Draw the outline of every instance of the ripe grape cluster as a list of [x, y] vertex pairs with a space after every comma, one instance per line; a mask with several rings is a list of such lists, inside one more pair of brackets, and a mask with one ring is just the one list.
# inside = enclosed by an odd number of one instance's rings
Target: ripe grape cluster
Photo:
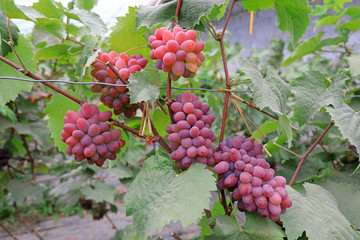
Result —
[[[92, 76], [96, 78], [99, 82], [122, 85], [124, 84], [119, 78], [105, 63], [110, 62], [123, 78], [126, 80], [130, 77], [130, 75], [142, 70], [147, 65], [148, 61], [145, 57], [144, 59], [141, 54], [132, 55], [128, 55], [124, 53], [119, 54], [112, 50], [109, 54], [100, 52], [96, 61], [91, 65], [95, 68], [91, 72]], [[130, 104], [130, 96], [127, 94], [128, 90], [125, 86], [116, 86], [94, 85], [90, 90], [96, 93], [101, 93], [100, 99], [103, 104], [111, 108], [114, 108], [114, 112], [117, 116], [124, 112], [125, 117], [130, 118], [135, 116], [138, 105], [136, 104]]]
[[205, 55], [200, 52], [205, 48], [204, 42], [197, 40], [197, 33], [193, 30], [184, 31], [180, 26], [175, 26], [172, 31], [171, 31], [164, 27], [157, 29], [154, 34], [149, 37], [149, 41], [153, 49], [150, 53], [150, 58], [154, 60], [158, 59], [156, 66], [157, 68], [166, 72], [170, 72], [171, 78], [175, 81], [182, 76], [186, 78], [194, 77], [197, 70], [205, 59]]
[[66, 150], [68, 154], [74, 154], [77, 162], [84, 160], [86, 158], [89, 164], [95, 164], [101, 167], [106, 159], [114, 160], [116, 159], [116, 155], [125, 144], [124, 140], [121, 139], [121, 130], [118, 129], [112, 130], [110, 124], [105, 122], [112, 117], [112, 112], [108, 111], [100, 112], [97, 106], [93, 106], [87, 103], [85, 103], [76, 113], [73, 111], [68, 111], [64, 119], [65, 124], [61, 133], [62, 140], [68, 145]]
[[8, 164], [8, 160], [12, 157], [11, 156], [7, 149], [0, 148], [0, 169]]
[[220, 143], [219, 148], [219, 152], [214, 153], [213, 157], [216, 163], [213, 171], [219, 175], [217, 184], [219, 189], [223, 190], [227, 187], [232, 193], [232, 200], [238, 201], [237, 206], [240, 211], [256, 212], [263, 217], [268, 217], [273, 221], [277, 221], [280, 219], [279, 215], [285, 212], [287, 208], [291, 207], [292, 203], [285, 189], [286, 179], [281, 176], [274, 176], [274, 170], [270, 168], [270, 164], [264, 159], [262, 150], [263, 148], [262, 144], [257, 143], [251, 138], [246, 139], [242, 136], [238, 136], [233, 138], [228, 138], [225, 143]]
[[176, 101], [171, 104], [171, 108], [174, 114], [173, 117], [175, 124], [171, 124], [165, 129], [169, 134], [168, 139], [170, 143], [169, 145], [171, 149], [176, 150], [171, 153], [171, 158], [176, 161], [176, 166], [181, 169], [187, 169], [192, 164], [197, 162], [211, 166], [215, 164], [214, 160], [212, 156], [215, 151], [215, 147], [212, 143], [216, 140], [216, 135], [209, 129], [214, 121], [216, 116], [208, 112], [211, 107], [207, 104], [203, 104], [196, 95], [187, 91], [182, 94], [178, 94], [176, 97]]

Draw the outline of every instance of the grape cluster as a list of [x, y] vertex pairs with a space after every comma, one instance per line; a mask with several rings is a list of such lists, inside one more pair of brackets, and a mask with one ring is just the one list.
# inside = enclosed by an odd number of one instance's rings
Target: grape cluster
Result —
[[192, 164], [198, 162], [212, 167], [215, 163], [212, 156], [215, 151], [215, 147], [212, 143], [216, 140], [216, 135], [209, 129], [214, 121], [216, 116], [208, 112], [211, 107], [207, 104], [203, 104], [196, 95], [187, 91], [182, 94], [178, 94], [176, 97], [176, 101], [171, 104], [171, 108], [174, 114], [173, 117], [175, 124], [170, 124], [166, 129], [167, 133], [169, 133], [168, 139], [170, 143], [169, 145], [171, 149], [176, 150], [171, 153], [171, 158], [176, 161], [176, 166], [181, 169], [187, 169]]
[[8, 162], [8, 161], [11, 157], [11, 156], [7, 149], [0, 148], [0, 169], [5, 166], [7, 166]]
[[184, 31], [180, 26], [175, 26], [172, 31], [171, 31], [164, 27], [157, 29], [154, 34], [149, 37], [149, 41], [153, 49], [150, 53], [150, 58], [154, 60], [158, 59], [156, 66], [157, 68], [166, 72], [170, 72], [171, 78], [175, 81], [182, 76], [186, 78], [194, 77], [197, 70], [205, 59], [205, 55], [200, 52], [205, 48], [204, 42], [197, 40], [197, 33], [193, 30]]
[[213, 171], [219, 175], [218, 181], [217, 185], [219, 189], [223, 190], [227, 187], [232, 193], [232, 200], [238, 201], [237, 206], [240, 211], [256, 212], [263, 217], [268, 217], [273, 221], [277, 221], [280, 219], [279, 215], [285, 212], [287, 208], [291, 207], [292, 203], [285, 189], [286, 179], [281, 176], [274, 176], [274, 170], [270, 168], [270, 164], [264, 159], [262, 150], [263, 148], [262, 144], [254, 142], [251, 138], [246, 139], [242, 136], [238, 136], [233, 138], [228, 138], [225, 143], [220, 143], [219, 148], [219, 152], [214, 153], [213, 157], [216, 163]]
[[121, 139], [121, 130], [118, 129], [112, 130], [110, 124], [105, 122], [112, 117], [112, 112], [110, 111], [99, 112], [98, 107], [85, 103], [76, 113], [73, 111], [68, 111], [64, 119], [65, 124], [61, 133], [62, 140], [68, 145], [66, 151], [69, 154], [74, 154], [77, 162], [84, 160], [86, 158], [89, 164], [95, 164], [101, 167], [106, 159], [114, 160], [116, 159], [116, 155], [125, 144], [124, 140]]
[[[141, 54], [132, 55], [128, 56], [127, 54], [123, 53], [119, 54], [112, 50], [109, 54], [100, 52], [98, 57], [96, 61], [91, 65], [95, 68], [91, 71], [91, 75], [99, 81], [104, 83], [117, 84], [122, 85], [123, 83], [110, 68], [106, 65], [104, 63], [110, 62], [123, 78], [126, 80], [130, 77], [130, 75], [142, 70], [147, 64], [148, 60], [145, 58], [143, 58]], [[117, 115], [124, 113], [125, 117], [130, 118], [135, 116], [138, 105], [136, 104], [130, 104], [130, 98], [128, 94], [127, 95], [128, 89], [124, 86], [117, 86], [119, 87], [100, 85], [94, 85], [90, 90], [96, 93], [101, 93], [100, 100], [104, 105], [114, 109], [114, 113]]]

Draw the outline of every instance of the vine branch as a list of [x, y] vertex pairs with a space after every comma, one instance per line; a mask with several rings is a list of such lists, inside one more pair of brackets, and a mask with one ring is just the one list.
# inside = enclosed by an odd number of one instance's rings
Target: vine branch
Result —
[[307, 157], [315, 147], [321, 140], [326, 134], [330, 129], [334, 123], [332, 122], [330, 122], [324, 131], [314, 143], [310, 148], [302, 157], [300, 163], [299, 163], [297, 168], [289, 184], [291, 186], [292, 186], [302, 166], [304, 162]]
[[41, 83], [50, 88], [61, 94], [70, 99], [76, 102], [81, 105], [83, 104], [81, 100], [64, 91], [53, 85], [45, 81], [41, 81], [44, 79], [42, 79], [36, 75], [27, 70], [28, 71], [24, 71], [24, 69], [7, 59], [1, 56], [0, 55], [0, 60], [5, 63], [14, 68], [25, 75], [30, 77], [36, 80], [40, 80]]
[[1, 220], [0, 223], [0, 227], [11, 237], [15, 240], [18, 240], [18, 238], [8, 229], [1, 223]]

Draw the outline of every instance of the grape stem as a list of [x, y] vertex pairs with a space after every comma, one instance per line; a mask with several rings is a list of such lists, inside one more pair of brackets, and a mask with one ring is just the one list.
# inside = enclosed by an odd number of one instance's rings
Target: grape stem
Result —
[[175, 14], [174, 22], [173, 26], [175, 26], [177, 22], [179, 15], [181, 6], [182, 0], [178, 0], [177, 5], [176, 11]]
[[8, 44], [11, 48], [19, 62], [22, 67], [25, 71], [26, 73], [26, 68], [19, 56], [14, 47], [14, 42], [11, 32], [10, 23], [10, 19], [11, 18], [7, 17], [7, 26], [9, 34], [10, 40], [11, 41], [7, 42]]
[[299, 163], [295, 172], [289, 184], [291, 186], [292, 186], [302, 166], [304, 162], [307, 157], [315, 147], [321, 140], [323, 138], [333, 125], [335, 123], [331, 122], [330, 122], [324, 131], [318, 138], [310, 148], [302, 157], [300, 163]]
[[113, 65], [112, 65], [110, 61], [105, 64], [113, 71], [113, 72], [121, 81], [123, 84], [128, 84], [128, 81], [123, 78], [117, 69], [115, 69]]

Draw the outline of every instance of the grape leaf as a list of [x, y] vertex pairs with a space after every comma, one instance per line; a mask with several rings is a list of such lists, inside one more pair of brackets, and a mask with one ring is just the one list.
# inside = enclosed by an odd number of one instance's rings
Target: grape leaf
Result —
[[68, 54], [68, 50], [70, 47], [70, 45], [62, 44], [59, 44], [48, 47], [39, 49], [35, 54], [33, 58], [35, 62], [42, 60], [58, 59], [63, 57], [67, 55]]
[[302, 195], [289, 186], [286, 187], [289, 197], [293, 202], [292, 206], [282, 215], [281, 219], [284, 225], [286, 234], [289, 240], [295, 240], [302, 235], [305, 230], [306, 232], [306, 236], [310, 239], [322, 240], [335, 239], [345, 239], [349, 240], [354, 239], [359, 239], [360, 235], [352, 227], [350, 223], [342, 214], [338, 208], [338, 204], [332, 195], [326, 190], [320, 186], [314, 184], [306, 183], [302, 186], [305, 188], [306, 194]]
[[274, 1], [272, 0], [247, 0], [242, 2], [243, 4], [244, 9], [249, 11], [254, 11], [255, 14], [258, 10], [266, 10], [270, 9], [274, 7]]
[[131, 75], [129, 79], [129, 84], [128, 86], [130, 98], [130, 103], [136, 103], [149, 100], [153, 102], [159, 97], [160, 91], [157, 83], [160, 79], [160, 74], [158, 69], [156, 68], [154, 63], [150, 62], [143, 70]]
[[305, 32], [308, 26], [309, 26], [310, 20], [309, 16], [311, 9], [308, 4], [308, 0], [275, 0], [275, 4], [277, 12], [277, 20], [279, 25], [278, 28], [284, 32], [287, 30], [292, 38], [293, 42], [297, 42], [302, 36]]
[[[132, 48], [142, 46], [147, 46], [147, 39], [145, 39], [143, 35], [146, 33], [146, 28], [142, 28], [136, 31], [135, 26], [136, 22], [135, 21], [135, 13], [136, 7], [129, 7], [129, 11], [125, 17], [117, 17], [117, 22], [115, 26], [111, 28], [112, 32], [111, 31], [110, 37], [108, 41], [110, 44], [110, 48], [115, 51], [119, 52], [123, 52]], [[140, 53], [147, 58], [150, 52], [150, 48], [146, 47], [146, 48], [137, 49], [135, 53]]]
[[97, 202], [100, 202], [105, 201], [111, 203], [115, 202], [114, 201], [115, 195], [115, 187], [112, 185], [110, 185], [98, 180], [94, 182], [93, 186], [88, 185], [80, 189], [80, 191], [84, 196], [87, 199], [93, 200]]
[[98, 0], [77, 0], [76, 2], [76, 6], [80, 9], [84, 9], [89, 11], [97, 4]]
[[323, 15], [318, 18], [313, 22], [315, 22], [314, 31], [320, 27], [327, 25], [329, 25], [336, 24], [337, 22], [342, 16], [345, 12], [344, 12], [340, 14], [331, 14]]
[[92, 33], [96, 35], [100, 35], [105, 32], [107, 28], [106, 27], [104, 23], [98, 14], [82, 9], [78, 10], [74, 10], [65, 12], [65, 15], [70, 18], [78, 21], [82, 23], [88, 28], [90, 29]]
[[40, 18], [45, 17], [44, 15], [36, 11], [36, 10], [32, 8], [27, 6], [17, 5], [14, 2], [14, 0], [0, 0], [0, 9], [5, 13], [7, 17], [11, 18], [29, 20], [29, 21], [33, 21], [35, 22], [37, 18]]
[[[263, 133], [268, 134], [274, 132], [276, 132], [278, 128], [279, 122], [277, 121], [266, 121], [266, 122], [259, 127], [259, 128]], [[253, 132], [253, 134], [254, 138], [258, 139], [264, 136], [257, 130]]]
[[236, 240], [240, 239], [247, 240], [256, 240], [260, 239], [275, 240], [280, 240], [284, 239], [285, 235], [280, 226], [273, 222], [267, 218], [263, 218], [257, 214], [251, 213], [246, 212], [246, 220], [245, 225], [240, 228], [234, 216], [219, 215], [215, 217], [216, 221], [216, 225], [214, 229], [209, 234], [204, 237], [205, 240], [217, 240], [221, 239], [232, 240]]
[[355, 112], [350, 106], [344, 103], [343, 102], [341, 106], [335, 107], [328, 106], [326, 108], [335, 124], [339, 129], [343, 137], [347, 139], [354, 145], [355, 145], [358, 151], [360, 150], [360, 134], [359, 130], [360, 124], [360, 120], [359, 113]]
[[[0, 39], [2, 39], [6, 41], [9, 41], [10, 39], [9, 32], [7, 28], [7, 18], [5, 14], [0, 10]], [[18, 35], [19, 30], [17, 26], [10, 20], [10, 24], [11, 34], [15, 45], [17, 45]], [[12, 51], [10, 46], [7, 44], [1, 41], [0, 43], [1, 49], [0, 55], [3, 56], [7, 55], [8, 53]]]
[[25, 200], [29, 197], [37, 202], [41, 202], [43, 199], [43, 189], [38, 185], [22, 182], [16, 179], [13, 179], [8, 183], [7, 188], [16, 202], [21, 206], [25, 204]]
[[356, 75], [360, 75], [360, 55], [359, 53], [355, 53], [351, 55], [352, 56], [347, 57], [349, 63], [350, 69], [351, 74], [355, 76]]
[[280, 136], [283, 132], [286, 136], [288, 141], [288, 146], [290, 149], [292, 140], [291, 120], [284, 114], [282, 114], [281, 116], [280, 114], [279, 120], [278, 127], [277, 131]]
[[306, 55], [311, 53], [315, 53], [315, 51], [319, 49], [319, 45], [322, 37], [324, 34], [324, 32], [318, 32], [316, 36], [310, 38], [302, 42], [298, 45], [296, 47], [293, 51], [290, 57], [289, 57], [282, 63], [281, 67], [285, 67], [289, 65], [295, 61], [296, 60], [301, 58]]
[[117, 164], [117, 165], [109, 170], [109, 174], [114, 176], [120, 179], [128, 178], [132, 178], [134, 175], [130, 168], [120, 163]]
[[97, 39], [94, 35], [88, 34], [85, 36], [84, 43], [85, 45], [81, 57], [77, 66], [77, 74], [83, 77], [86, 72], [86, 70], [95, 60], [98, 56], [98, 52], [99, 50], [95, 52], [93, 51], [97, 43]]
[[354, 211], [354, 209], [358, 208], [358, 204], [357, 200], [360, 199], [360, 193], [359, 189], [352, 185], [345, 183], [340, 182], [336, 182], [328, 180], [328, 181], [318, 184], [320, 185], [331, 193], [337, 200], [339, 209], [342, 213], [348, 220], [348, 221], [352, 223], [356, 229], [360, 228], [360, 216], [357, 211]]
[[[154, 6], [142, 6], [137, 9], [136, 18], [136, 29], [138, 29], [142, 26], [145, 26], [149, 28], [160, 24], [166, 26], [169, 22], [173, 20], [175, 15], [177, 0], [173, 0], [171, 1], [160, 5]], [[220, 6], [226, 3], [227, 0], [199, 0], [195, 1], [191, 0], [183, 0], [181, 4], [180, 12], [178, 20], [179, 25], [185, 28], [192, 28], [200, 22], [200, 18], [205, 15], [209, 14], [215, 5]]]
[[293, 91], [295, 94], [295, 116], [299, 123], [299, 125], [303, 125], [305, 123], [315, 115], [316, 111], [320, 110], [321, 107], [331, 104], [336, 107], [341, 107], [344, 98], [342, 94], [346, 91], [345, 82], [348, 78], [348, 77], [341, 73], [338, 73], [331, 77], [331, 82], [329, 86], [328, 85], [329, 82], [326, 78], [321, 72], [317, 71], [311, 71], [309, 72], [305, 72], [303, 76], [295, 80], [292, 87]]
[[353, 31], [355, 31], [359, 29], [360, 27], [360, 18], [356, 18], [358, 19], [354, 19], [349, 21], [345, 23], [340, 27], [343, 29], [347, 29]]
[[37, 21], [36, 25], [39, 26], [43, 27], [42, 28], [55, 36], [60, 39], [64, 39], [66, 36], [66, 32], [65, 27], [62, 21], [58, 19], [54, 18], [50, 19], [51, 18], [38, 18]]
[[[67, 145], [61, 139], [60, 133], [63, 129], [64, 124], [63, 119], [65, 117], [68, 110], [72, 110], [76, 112], [81, 106], [77, 103], [59, 93], [52, 96], [50, 101], [43, 112], [49, 114], [48, 127], [51, 131], [51, 136], [54, 140], [55, 145], [61, 152], [66, 153], [66, 149]], [[68, 91], [68, 93], [78, 98], [78, 95], [71, 91]]]
[[202, 215], [203, 209], [209, 207], [210, 191], [216, 190], [215, 179], [210, 171], [204, 168], [204, 165], [200, 164], [192, 166], [186, 171], [180, 174], [176, 174], [172, 168], [170, 161], [172, 161], [167, 154], [157, 153], [146, 160], [140, 172], [128, 190], [124, 200], [127, 216], [133, 215], [134, 223], [140, 238], [138, 239], [145, 239], [157, 230], [161, 231], [162, 228], [171, 221], [177, 222], [179, 220], [181, 224], [185, 227], [197, 221], [198, 217]]
[[290, 94], [290, 89], [287, 83], [278, 76], [272, 68], [268, 68], [266, 77], [264, 79], [262, 75], [254, 60], [248, 59], [240, 62], [239, 66], [240, 71], [244, 72], [246, 77], [252, 80], [253, 86], [253, 97], [257, 106], [261, 109], [268, 107], [273, 111], [280, 114], [285, 113], [286, 107], [286, 101]]
[[[15, 99], [21, 91], [30, 91], [34, 83], [5, 79], [0, 79], [0, 106], [4, 106], [8, 102]], [[36, 66], [34, 61], [32, 60], [34, 47], [31, 44], [23, 35], [19, 35], [18, 44], [15, 48], [20, 58], [28, 70], [29, 70], [33, 73], [36, 73]], [[8, 65], [1, 61], [0, 62], [0, 71], [2, 76], [6, 76], [22, 78], [26, 78], [31, 79], [25, 76], [20, 72]], [[21, 65], [13, 52], [10, 52], [5, 58], [13, 62], [18, 65]]]
[[54, 18], [61, 19], [64, 13], [58, 8], [56, 6], [53, 1], [54, 0], [39, 0], [39, 1], [34, 3], [32, 6], [32, 8], [43, 14], [47, 17], [50, 18]]
[[293, 51], [290, 57], [289, 57], [282, 63], [281, 67], [285, 67], [297, 60], [308, 54], [314, 53], [318, 50], [322, 49], [323, 47], [332, 45], [336, 45], [343, 42], [344, 43], [348, 41], [348, 36], [329, 38], [325, 39], [321, 40], [321, 39], [324, 34], [324, 32], [318, 32], [316, 36], [310, 38], [302, 42], [298, 45], [296, 47]]

